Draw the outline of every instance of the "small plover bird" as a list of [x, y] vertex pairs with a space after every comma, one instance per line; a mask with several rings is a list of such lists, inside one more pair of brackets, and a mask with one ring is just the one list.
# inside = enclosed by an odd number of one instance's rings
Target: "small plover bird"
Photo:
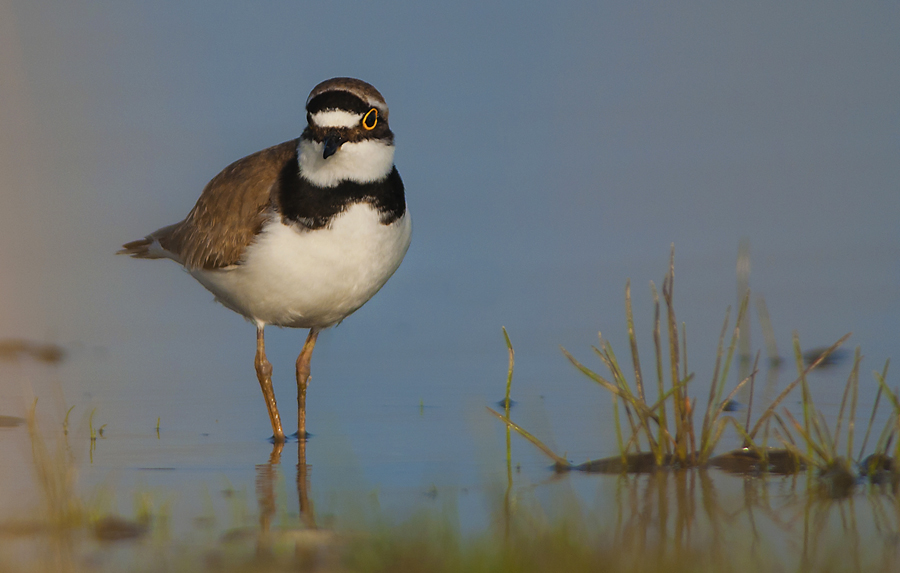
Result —
[[317, 85], [306, 100], [307, 126], [299, 138], [258, 152], [232, 163], [207, 184], [194, 207], [184, 220], [126, 244], [118, 253], [146, 259], [171, 259], [180, 264], [222, 304], [255, 324], [257, 329], [256, 372], [269, 413], [275, 442], [283, 442], [285, 438], [272, 386], [272, 367], [265, 355], [264, 334], [265, 325], [310, 329], [295, 365], [298, 390], [298, 439], [306, 438], [305, 404], [311, 357], [319, 331], [340, 322], [367, 302], [397, 270], [411, 242], [411, 224], [402, 181], [394, 163], [394, 137], [388, 122], [388, 108], [381, 94], [370, 84], [353, 78], [333, 78]]

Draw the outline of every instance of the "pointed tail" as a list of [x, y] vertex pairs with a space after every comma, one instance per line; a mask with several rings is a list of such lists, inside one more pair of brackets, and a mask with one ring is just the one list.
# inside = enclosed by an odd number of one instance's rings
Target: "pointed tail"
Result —
[[[151, 235], [147, 237], [124, 244], [121, 249], [116, 252], [117, 255], [129, 255], [134, 258], [149, 259], [154, 259], [167, 258], [162, 252], [156, 240]], [[153, 248], [156, 242], [155, 248]]]

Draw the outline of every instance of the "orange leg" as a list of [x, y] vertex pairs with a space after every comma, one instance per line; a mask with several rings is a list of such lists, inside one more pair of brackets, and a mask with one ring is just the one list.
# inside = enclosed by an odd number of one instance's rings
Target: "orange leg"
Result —
[[296, 374], [298, 389], [298, 440], [304, 440], [306, 437], [306, 392], [308, 386], [310, 375], [310, 364], [311, 358], [316, 342], [319, 330], [316, 328], [311, 328], [307, 338], [296, 363]]
[[264, 397], [268, 411], [273, 431], [273, 438], [276, 443], [284, 442], [285, 438], [281, 422], [276, 403], [272, 382], [272, 367], [265, 355], [264, 334], [264, 326], [257, 326], [257, 350], [255, 358], [255, 366], [257, 375]]

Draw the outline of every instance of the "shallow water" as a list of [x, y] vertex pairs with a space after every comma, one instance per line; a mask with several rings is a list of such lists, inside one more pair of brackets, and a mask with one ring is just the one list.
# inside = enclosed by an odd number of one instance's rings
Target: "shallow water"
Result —
[[[652, 369], [650, 280], [661, 285], [672, 242], [676, 247], [675, 309], [687, 326], [689, 367], [696, 375], [692, 393], [704, 402], [726, 307], [737, 304], [735, 265], [741, 240], [750, 243], [750, 289], [765, 297], [784, 366], [755, 389], [761, 403], [794, 378], [790, 333], [798, 331], [803, 350], [830, 344], [850, 330], [863, 353], [858, 426], [868, 415], [877, 388], [870, 373], [900, 354], [895, 338], [900, 311], [900, 159], [896, 144], [898, 75], [889, 73], [899, 53], [891, 7], [846, 8], [802, 15], [782, 6], [730, 7], [687, 6], [680, 12], [585, 4], [547, 10], [533, 2], [511, 14], [501, 6], [456, 4], [426, 9], [418, 4], [349, 21], [339, 5], [309, 7], [304, 19], [290, 2], [262, 12], [238, 5], [194, 14], [194, 8], [72, 4], [51, 9], [36, 1], [0, 4], [0, 195], [0, 339], [58, 345], [65, 358], [54, 366], [17, 353], [0, 361], [0, 415], [26, 419], [35, 397], [41, 433], [53, 442], [71, 406], [69, 443], [79, 496], [107, 496], [119, 513], [132, 516], [134, 492], [145, 492], [168, 513], [173, 535], [217, 535], [237, 522], [258, 524], [262, 505], [257, 484], [272, 452], [269, 423], [253, 371], [254, 328], [219, 305], [174, 264], [112, 256], [120, 244], [183, 217], [207, 180], [232, 159], [299, 135], [304, 94], [319, 80], [338, 74], [358, 75], [378, 86], [387, 98], [414, 225], [413, 246], [399, 271], [369, 304], [318, 340], [309, 395], [309, 493], [319, 516], [385, 515], [399, 519], [453, 497], [463, 529], [470, 532], [491, 522], [492, 492], [507, 482], [503, 426], [483, 409], [504, 397], [507, 358], [500, 326], [506, 326], [517, 351], [513, 418], [576, 464], [613, 454], [616, 448], [608, 395], [568, 365], [558, 346], [603, 371], [590, 354], [599, 329], [627, 363], [623, 285], [630, 278], [644, 371]], [[616, 477], [553, 476], [541, 453], [512, 436], [516, 486], [548, 501], [559, 487], [571, 488], [576, 499], [607, 507], [615, 497]], [[27, 427], [0, 423], [0, 475], [0, 514], [28, 515], [44, 501], [34, 478]], [[295, 426], [293, 364], [306, 333], [269, 328], [267, 349], [285, 428]], [[816, 404], [833, 425], [850, 366], [850, 359], [810, 376]], [[290, 443], [273, 471], [278, 507], [297, 511], [296, 443]], [[717, 489], [738, 492], [745, 481], [709, 472]], [[755, 311], [749, 334], [753, 350], [763, 346]], [[739, 444], [727, 431], [720, 452]], [[387, 38], [371, 50], [371, 29]], [[91, 426], [105, 429], [91, 447]], [[796, 413], [799, 393], [785, 404]]]

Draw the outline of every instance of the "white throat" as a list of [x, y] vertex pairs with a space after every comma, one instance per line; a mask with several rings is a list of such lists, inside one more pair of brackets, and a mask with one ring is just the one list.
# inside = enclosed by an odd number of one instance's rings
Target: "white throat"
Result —
[[353, 181], [359, 183], [369, 183], [381, 180], [388, 176], [393, 168], [394, 145], [378, 140], [366, 140], [344, 143], [329, 159], [323, 159], [323, 143], [301, 139], [298, 148], [299, 165], [302, 176], [315, 185], [322, 187], [334, 187], [343, 181]]

